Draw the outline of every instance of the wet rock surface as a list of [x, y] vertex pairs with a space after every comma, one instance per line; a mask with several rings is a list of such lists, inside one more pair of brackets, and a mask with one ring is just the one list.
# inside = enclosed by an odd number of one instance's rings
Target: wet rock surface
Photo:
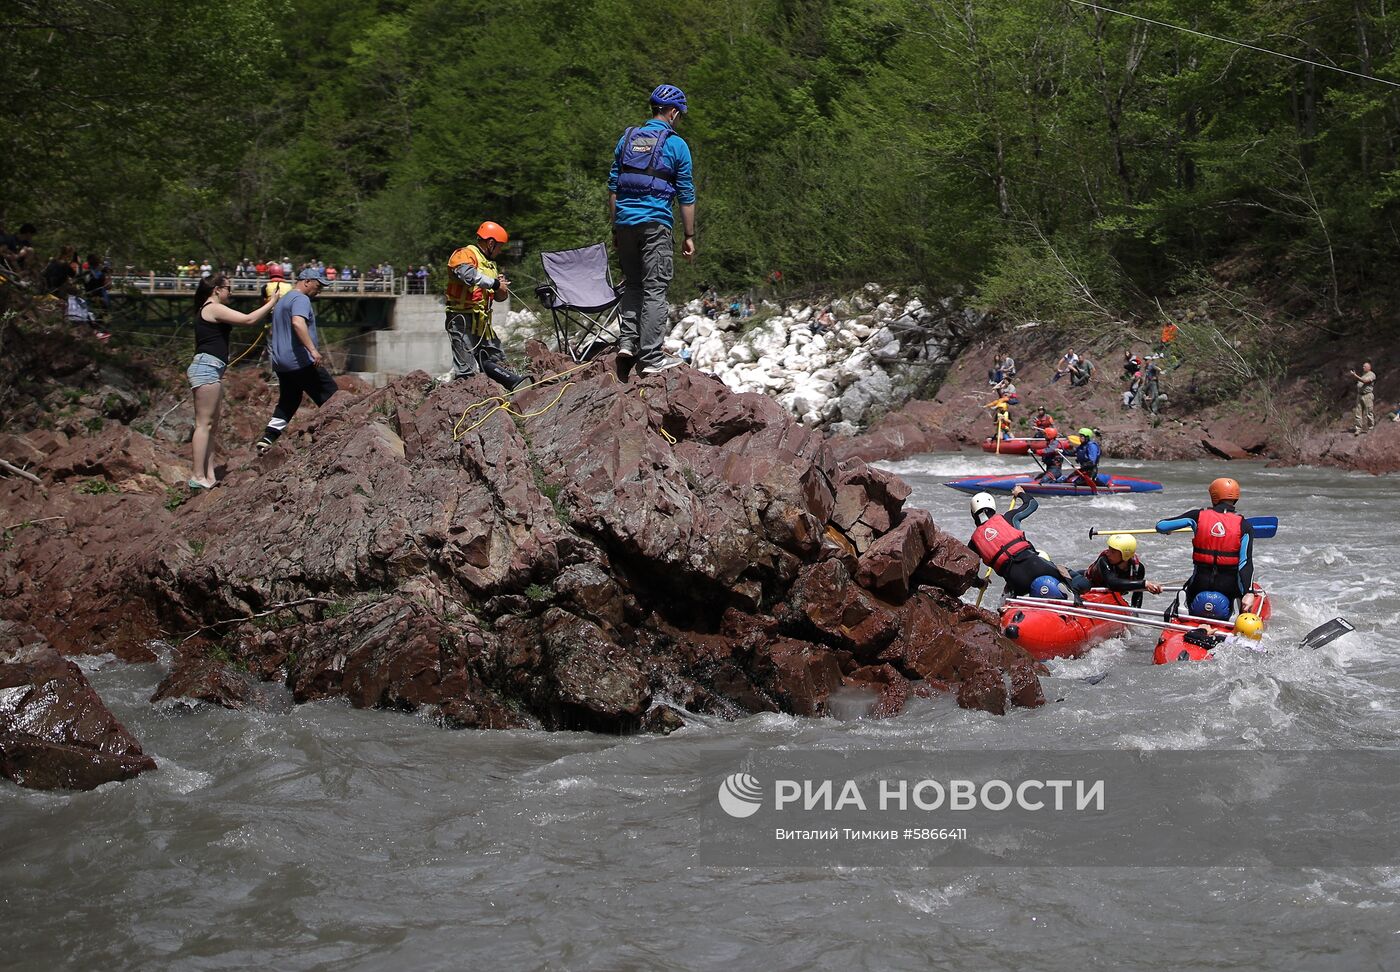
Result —
[[59, 655], [35, 629], [10, 621], [0, 621], [0, 774], [27, 788], [88, 790], [109, 782], [128, 779], [156, 767], [155, 760], [144, 754], [138, 742], [107, 709], [77, 665]]

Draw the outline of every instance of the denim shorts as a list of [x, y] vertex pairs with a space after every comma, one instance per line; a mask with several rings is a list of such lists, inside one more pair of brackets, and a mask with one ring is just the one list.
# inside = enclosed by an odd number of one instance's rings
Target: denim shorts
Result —
[[223, 374], [227, 367], [227, 363], [212, 354], [200, 353], [195, 356], [187, 371], [187, 375], [191, 388], [197, 388], [209, 384], [220, 382]]

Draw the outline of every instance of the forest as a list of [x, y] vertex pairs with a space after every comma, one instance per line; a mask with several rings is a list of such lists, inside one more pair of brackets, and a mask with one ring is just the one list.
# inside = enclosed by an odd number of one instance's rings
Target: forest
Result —
[[1357, 295], [1389, 289], [1400, 247], [1396, 223], [1400, 178], [1400, 12], [1381, 0], [1117, 0], [1110, 10], [1078, 0], [721, 0], [660, 6], [632, 0], [215, 0], [194, 4], [156, 0], [12, 0], [0, 18], [0, 51], [10, 68], [0, 116], [8, 163], [0, 172], [0, 219], [37, 224], [41, 251], [66, 243], [111, 254], [113, 263], [158, 267], [176, 260], [286, 254], [365, 264], [439, 262], [485, 218], [503, 223], [529, 254], [606, 239], [605, 179], [618, 134], [647, 116], [646, 93], [663, 80], [685, 89], [692, 109], [678, 127], [695, 153], [700, 251], [690, 279], [745, 288], [779, 268], [794, 286], [876, 279], [958, 291], [1023, 314], [1071, 314], [1168, 292], [1201, 268], [1245, 254], [1323, 307], [1341, 313]]

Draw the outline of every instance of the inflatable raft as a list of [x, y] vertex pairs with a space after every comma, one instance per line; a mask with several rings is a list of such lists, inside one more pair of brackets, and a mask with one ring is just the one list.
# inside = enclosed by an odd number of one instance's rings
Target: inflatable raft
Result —
[[1099, 474], [1096, 485], [1092, 487], [1077, 477], [1068, 482], [1040, 482], [1030, 473], [974, 476], [948, 482], [943, 485], [966, 493], [995, 492], [1009, 493], [1018, 485], [1023, 486], [1026, 493], [1039, 496], [1065, 495], [1070, 496], [1089, 496], [1111, 494], [1150, 492], [1163, 490], [1160, 483], [1128, 477]]
[[[1047, 440], [1042, 437], [1014, 437], [1002, 439], [999, 447], [994, 437], [988, 437], [982, 440], [981, 447], [984, 452], [1006, 455], [1025, 455], [1032, 452], [1038, 453], [1043, 451], [1047, 445]], [[1061, 449], [1068, 450], [1072, 447], [1067, 438], [1062, 437], [1057, 440]]]
[[[1199, 634], [1202, 628], [1206, 629], [1208, 634], [1230, 634], [1233, 630], [1233, 621], [1203, 622], [1190, 632], [1163, 630], [1153, 654], [1154, 664], [1165, 664], [1181, 661], [1199, 661], [1212, 659], [1212, 645], [1205, 644], [1209, 639]], [[1251, 608], [1266, 624], [1271, 614], [1271, 601], [1268, 594], [1256, 583], [1252, 589], [1257, 598]]]
[[[1003, 634], [1020, 645], [1037, 660], [1079, 657], [1095, 644], [1124, 633], [1127, 626], [1107, 620], [1078, 617], [1059, 612], [1056, 606], [1039, 609], [1022, 606], [1012, 606], [1003, 609], [1000, 620]], [[1083, 594], [1084, 605], [1126, 606], [1128, 602], [1122, 596], [1113, 592], [1094, 590]]]

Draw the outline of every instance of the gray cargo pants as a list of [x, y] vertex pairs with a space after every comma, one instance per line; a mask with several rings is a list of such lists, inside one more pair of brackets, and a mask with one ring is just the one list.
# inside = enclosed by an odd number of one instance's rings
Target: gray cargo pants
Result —
[[614, 242], [625, 285], [620, 307], [619, 346], [634, 351], [639, 363], [658, 364], [663, 360], [661, 348], [668, 314], [667, 290], [673, 275], [673, 244], [671, 227], [660, 223], [614, 226]]

